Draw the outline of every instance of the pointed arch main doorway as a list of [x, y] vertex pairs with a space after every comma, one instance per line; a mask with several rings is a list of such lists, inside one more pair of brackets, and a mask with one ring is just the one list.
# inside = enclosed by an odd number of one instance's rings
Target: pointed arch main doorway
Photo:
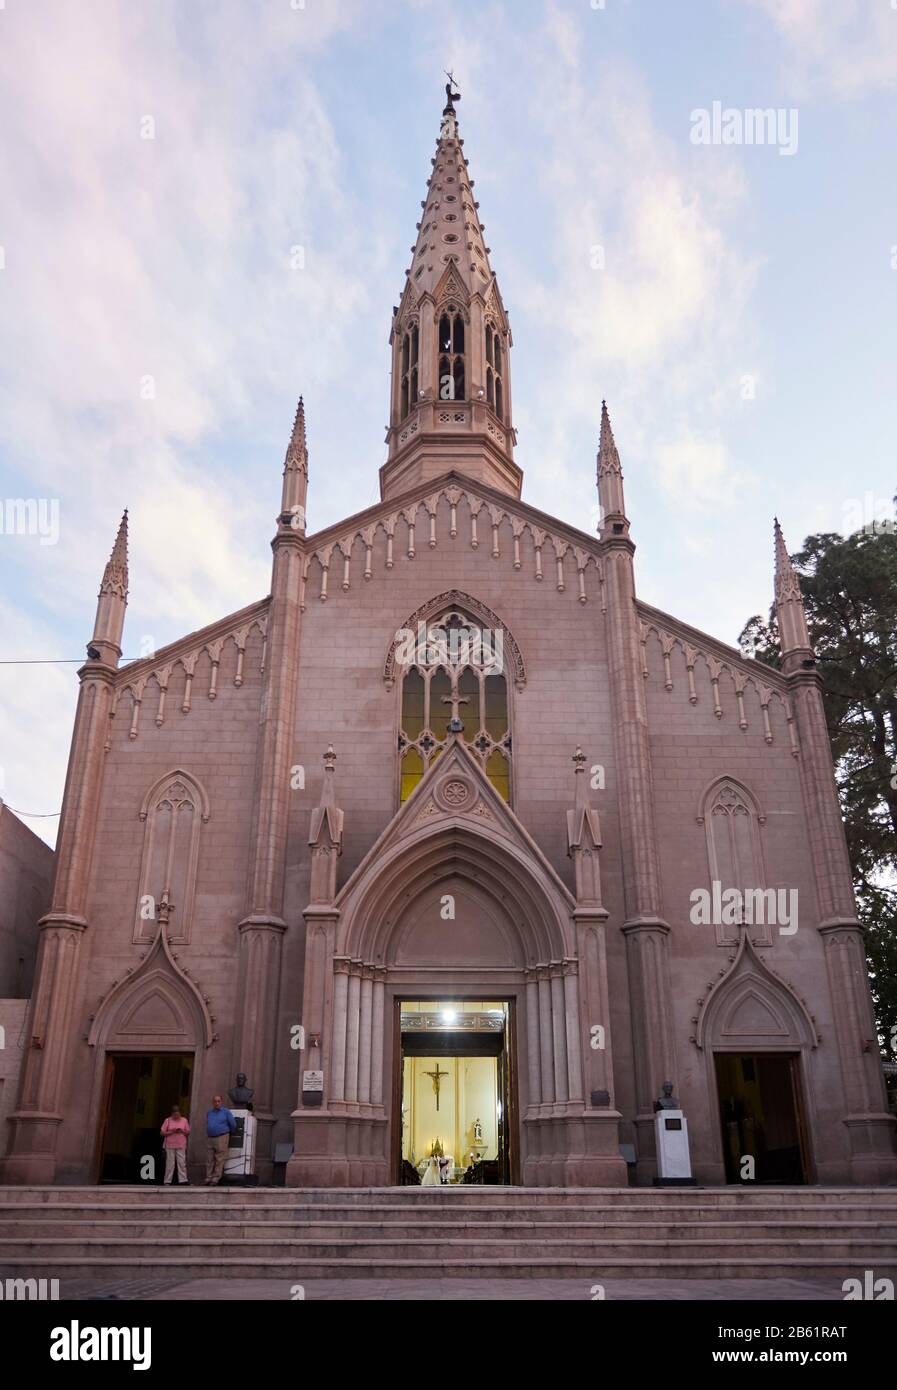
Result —
[[519, 1182], [519, 1143], [516, 1054], [512, 1000], [433, 999], [396, 1001], [396, 1030], [400, 1052], [394, 1075], [393, 1171], [400, 1185], [417, 1185], [425, 1179], [428, 1167], [437, 1172], [442, 1184], [505, 1185]]
[[[459, 736], [450, 734], [443, 756], [412, 793], [332, 902], [308, 907], [303, 1014], [309, 1045], [302, 1071], [317, 1087], [301, 1087], [294, 1119], [294, 1152], [287, 1169], [288, 1185], [379, 1186], [396, 1182], [401, 1168], [401, 1091], [404, 1067], [402, 1009], [409, 1002], [437, 1006], [492, 1003], [507, 1010], [506, 1090], [495, 1101], [507, 1108], [505, 1176], [535, 1186], [625, 1183], [625, 1165], [619, 1153], [618, 1113], [601, 1081], [612, 1074], [609, 1053], [589, 1053], [589, 1012], [601, 1007], [601, 984], [589, 927], [576, 918], [576, 901]], [[458, 1120], [459, 1161], [474, 1147], [469, 1129], [479, 1116], [465, 1113]], [[431, 1149], [441, 1134], [418, 1136]]]

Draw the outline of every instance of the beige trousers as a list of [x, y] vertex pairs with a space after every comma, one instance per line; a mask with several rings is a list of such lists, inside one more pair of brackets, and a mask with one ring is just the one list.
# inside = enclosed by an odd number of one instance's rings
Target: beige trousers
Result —
[[177, 1149], [169, 1148], [165, 1150], [165, 1161], [164, 1184], [172, 1183], [176, 1163], [179, 1183], [187, 1183], [186, 1158], [186, 1147]]
[[218, 1184], [223, 1176], [230, 1136], [228, 1133], [220, 1136], [208, 1137], [207, 1162], [207, 1169], [206, 1184]]

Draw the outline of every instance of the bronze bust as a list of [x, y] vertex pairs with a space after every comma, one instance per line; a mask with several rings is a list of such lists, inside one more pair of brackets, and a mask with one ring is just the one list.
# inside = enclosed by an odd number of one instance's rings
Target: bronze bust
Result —
[[255, 1091], [246, 1085], [246, 1075], [241, 1072], [237, 1074], [235, 1086], [228, 1091], [228, 1096], [234, 1108], [252, 1110], [252, 1098]]

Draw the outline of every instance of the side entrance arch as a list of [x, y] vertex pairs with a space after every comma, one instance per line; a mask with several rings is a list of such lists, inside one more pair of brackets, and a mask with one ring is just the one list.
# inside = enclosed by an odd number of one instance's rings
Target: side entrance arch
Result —
[[818, 1041], [814, 1023], [803, 1003], [784, 980], [763, 962], [747, 931], [742, 931], [741, 941], [727, 974], [706, 1000], [698, 1018], [695, 1040], [706, 1056], [708, 1095], [717, 1114], [717, 1151], [721, 1178], [728, 1183], [764, 1184], [801, 1184], [813, 1181], [814, 1171], [810, 1139], [808, 1071]]
[[191, 1120], [191, 1104], [200, 1083], [200, 1058], [213, 1039], [212, 1026], [206, 1003], [195, 984], [180, 970], [171, 952], [162, 926], [138, 970], [113, 987], [99, 1008], [88, 1037], [89, 1045], [97, 1051], [92, 1132], [95, 1136], [93, 1163], [95, 1181], [127, 1183], [161, 1181], [163, 1162], [160, 1127], [174, 1104]]

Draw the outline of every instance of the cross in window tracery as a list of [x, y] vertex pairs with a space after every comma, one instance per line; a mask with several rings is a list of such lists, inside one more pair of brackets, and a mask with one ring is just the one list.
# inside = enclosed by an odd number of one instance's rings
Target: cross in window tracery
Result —
[[441, 697], [443, 703], [452, 705], [452, 717], [447, 727], [449, 732], [456, 733], [463, 732], [464, 726], [460, 716], [459, 705], [469, 703], [469, 698], [461, 695], [459, 689], [457, 673], [452, 673], [451, 695]]

